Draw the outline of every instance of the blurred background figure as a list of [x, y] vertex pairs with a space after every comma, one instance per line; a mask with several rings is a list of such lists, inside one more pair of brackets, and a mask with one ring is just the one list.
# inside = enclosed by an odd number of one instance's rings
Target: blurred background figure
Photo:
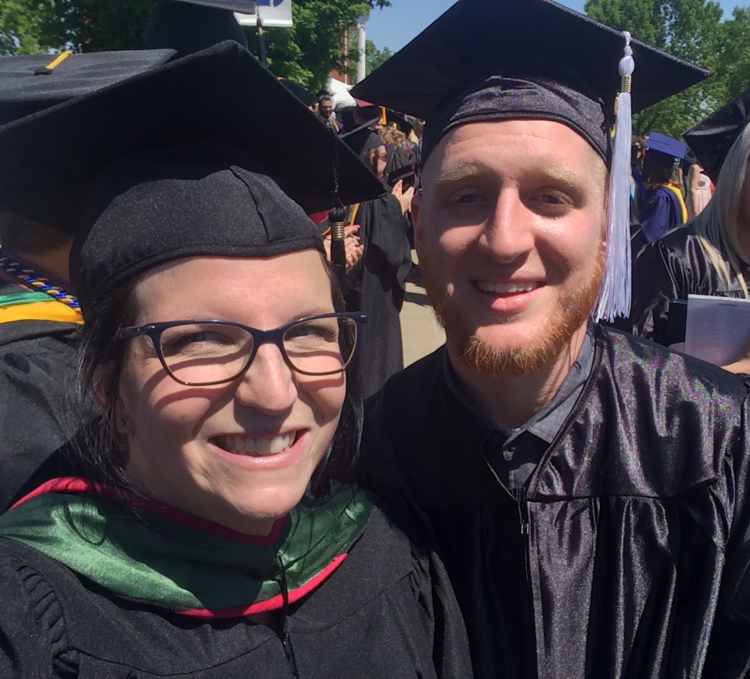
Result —
[[715, 192], [705, 208], [688, 223], [643, 248], [634, 263], [632, 314], [624, 329], [666, 345], [681, 341], [680, 334], [684, 335], [684, 322], [677, 329], [675, 319], [670, 320], [670, 307], [673, 300], [685, 300], [692, 294], [740, 298], [748, 298], [748, 280], [750, 273], [750, 181], [746, 172], [750, 154], [750, 106], [750, 90], [747, 90], [683, 135], [697, 158], [696, 164], [707, 177], [715, 179]]
[[[406, 278], [411, 269], [411, 250], [407, 235], [409, 222], [405, 215], [409, 210], [414, 191], [413, 186], [404, 188], [404, 180], [398, 179], [388, 192], [379, 198], [354, 205], [348, 209], [347, 225], [360, 224], [359, 236], [364, 250], [363, 257], [348, 275], [349, 288], [346, 294], [347, 308], [364, 312], [367, 316], [369, 332], [364, 333], [360, 347], [360, 361], [362, 368], [364, 396], [367, 397], [377, 392], [391, 376], [403, 368], [403, 351], [399, 313], [403, 304]], [[387, 162], [386, 146], [379, 135], [367, 127], [363, 127], [341, 137], [372, 171], [380, 181], [384, 181]]]
[[333, 98], [329, 95], [326, 94], [318, 98], [318, 114], [330, 129], [337, 133], [340, 131], [341, 127], [334, 115]]
[[699, 162], [696, 161], [690, 165], [687, 181], [687, 206], [689, 219], [692, 219], [698, 215], [704, 210], [711, 198], [714, 188], [713, 183], [703, 169]]
[[[685, 154], [687, 144], [653, 131], [647, 140], [642, 179], [647, 189], [640, 211], [639, 218], [641, 225], [641, 232], [646, 242], [653, 242], [675, 227], [685, 223], [687, 219], [687, 210], [681, 190], [682, 183], [676, 173], [677, 166]], [[634, 252], [639, 251], [634, 247]]]

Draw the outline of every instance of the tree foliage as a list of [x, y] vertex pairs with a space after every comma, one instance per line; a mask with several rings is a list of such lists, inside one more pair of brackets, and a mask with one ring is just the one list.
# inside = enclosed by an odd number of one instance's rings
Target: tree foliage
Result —
[[[722, 11], [719, 3], [713, 0], [586, 0], [585, 11], [589, 16], [619, 30], [629, 30], [634, 37], [676, 56], [710, 69], [713, 75], [706, 80], [634, 116], [634, 133], [640, 134], [655, 130], [677, 137], [728, 99], [732, 91], [729, 82], [731, 73], [736, 81], [741, 78], [740, 69], [730, 66], [731, 61], [739, 56], [731, 53], [750, 49], [750, 10], [735, 11], [735, 21], [721, 23]], [[744, 45], [732, 47], [731, 31], [744, 36]], [[736, 61], [750, 65], [750, 59]], [[638, 66], [636, 62], [635, 83], [638, 77]]]
[[[83, 52], [122, 49], [140, 49], [143, 45], [143, 34], [155, 0], [0, 0], [0, 54], [40, 53], [72, 47]], [[269, 67], [277, 75], [300, 82], [313, 90], [322, 89], [332, 68], [342, 68], [342, 36], [345, 29], [356, 23], [356, 19], [371, 9], [389, 6], [389, 0], [294, 0], [293, 7], [294, 28], [266, 28], [265, 33]], [[257, 54], [257, 36], [255, 28], [247, 28], [249, 47]]]
[[[343, 31], [356, 23], [357, 18], [373, 8], [381, 8], [389, 5], [389, 0], [295, 0], [293, 7], [294, 28], [289, 29], [283, 28], [267, 29], [265, 33], [267, 41], [269, 66], [276, 75], [296, 81], [315, 91], [323, 88], [332, 69], [345, 70], [346, 65], [343, 61]], [[350, 55], [356, 52], [356, 45], [351, 45]]]
[[394, 53], [387, 47], [380, 49], [377, 48], [374, 42], [367, 40], [366, 47], [366, 74], [368, 75], [388, 60]]

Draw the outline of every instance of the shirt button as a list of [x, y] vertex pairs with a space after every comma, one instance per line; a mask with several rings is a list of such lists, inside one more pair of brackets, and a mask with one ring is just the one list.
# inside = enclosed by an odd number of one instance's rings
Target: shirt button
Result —
[[503, 452], [503, 456], [506, 462], [507, 461], [511, 461], [513, 457], [513, 453], [514, 453], [513, 449], [505, 449]]

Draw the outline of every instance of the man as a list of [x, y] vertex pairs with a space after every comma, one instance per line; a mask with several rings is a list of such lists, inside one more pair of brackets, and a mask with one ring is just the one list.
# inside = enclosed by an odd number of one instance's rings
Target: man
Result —
[[[393, 378], [368, 407], [363, 455], [367, 483], [424, 518], [434, 528], [468, 628], [476, 677], [743, 677], [750, 668], [750, 506], [745, 500], [748, 481], [747, 390], [742, 380], [710, 366], [603, 327], [589, 319], [602, 276], [623, 253], [604, 251], [610, 130], [605, 114], [619, 85], [617, 66], [625, 42], [620, 35], [547, 0], [463, 0], [354, 90], [354, 95], [427, 119], [421, 194], [414, 199], [415, 238], [426, 289], [447, 334], [447, 345]], [[634, 111], [696, 81], [703, 73], [635, 43]], [[627, 231], [627, 180], [622, 225]]]
[[333, 114], [333, 99], [327, 95], [321, 96], [318, 101], [318, 111], [320, 116], [324, 121], [334, 132], [339, 133], [340, 127]]

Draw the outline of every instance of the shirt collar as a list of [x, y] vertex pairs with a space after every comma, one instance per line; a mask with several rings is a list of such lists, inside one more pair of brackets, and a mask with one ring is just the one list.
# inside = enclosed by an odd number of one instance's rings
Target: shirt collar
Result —
[[445, 382], [451, 394], [469, 413], [475, 421], [483, 444], [495, 433], [499, 433], [506, 439], [514, 438], [525, 432], [533, 434], [548, 444], [552, 442], [572, 410], [591, 372], [594, 356], [594, 339], [593, 334], [594, 324], [589, 322], [582, 346], [576, 359], [554, 397], [538, 412], [524, 424], [514, 429], [501, 429], [484, 413], [468, 400], [460, 383], [460, 379], [452, 366], [446, 349], [443, 355], [443, 369]]

